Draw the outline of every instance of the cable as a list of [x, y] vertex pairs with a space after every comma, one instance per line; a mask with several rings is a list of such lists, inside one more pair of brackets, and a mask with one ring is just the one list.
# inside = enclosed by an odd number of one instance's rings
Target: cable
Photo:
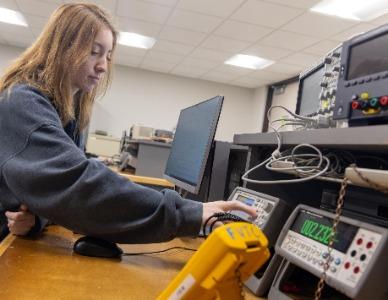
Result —
[[143, 255], [147, 255], [158, 254], [166, 252], [173, 250], [182, 250], [193, 251], [197, 251], [197, 249], [192, 249], [192, 248], [176, 246], [177, 247], [173, 247], [166, 249], [158, 251], [147, 252], [129, 253], [124, 253], [121, 255], [126, 256], [132, 256]]
[[[294, 183], [305, 182], [325, 174], [331, 166], [330, 160], [325, 156], [322, 153], [317, 147], [309, 144], [300, 144], [291, 149], [291, 155], [285, 155], [280, 151], [282, 143], [280, 134], [278, 129], [284, 126], [291, 125], [301, 125], [305, 126], [313, 124], [315, 121], [313, 118], [305, 117], [295, 114], [283, 106], [272, 106], [267, 113], [268, 121], [270, 118], [270, 114], [273, 108], [281, 108], [283, 109], [296, 118], [297, 119], [279, 119], [272, 121], [269, 126], [273, 129], [277, 140], [277, 148], [272, 152], [270, 157], [247, 171], [242, 175], [242, 180], [250, 183], [261, 184], [271, 184]], [[248, 175], [262, 166], [265, 165], [268, 170], [279, 171], [289, 170], [303, 178], [283, 180], [274, 180], [266, 181], [249, 179]], [[280, 168], [273, 167], [272, 164], [281, 161], [287, 161], [293, 165], [290, 167]], [[308, 153], [304, 154], [296, 154], [296, 151], [303, 147], [308, 148], [316, 152], [316, 154], [312, 154]], [[287, 122], [276, 129], [271, 125], [276, 122], [283, 121], [286, 120]]]
[[[324, 156], [320, 152], [320, 156], [312, 154], [296, 154], [284, 156], [280, 157], [281, 158], [274, 159], [270, 157], [256, 166], [247, 171], [242, 177], [242, 181], [243, 180], [250, 183], [263, 184], [273, 184], [292, 183], [296, 183], [308, 181], [324, 174], [328, 169], [330, 165], [330, 160]], [[309, 167], [311, 172], [311, 170], [317, 170], [317, 168], [321, 166], [321, 161], [327, 162], [323, 169], [314, 174], [303, 178], [282, 180], [265, 181], [261, 180], [257, 180], [249, 179], [248, 176], [250, 173], [264, 165], [266, 165], [267, 169], [272, 170], [276, 169], [270, 165], [273, 163], [279, 161], [284, 161], [290, 158], [294, 159], [298, 157], [304, 157], [302, 156], [313, 157], [321, 157], [320, 162], [317, 166]], [[300, 172], [304, 177], [309, 171], [302, 170], [308, 167], [302, 166], [291, 168], [284, 168], [287, 169], [294, 170]], [[307, 146], [315, 147], [311, 145], [303, 144], [303, 146]]]
[[[205, 238], [212, 232], [214, 227], [217, 222], [229, 221], [236, 222], [245, 222], [250, 223], [250, 222], [238, 216], [231, 213], [225, 212], [220, 212], [214, 214], [207, 219], [204, 223], [203, 228], [203, 234]], [[216, 219], [212, 221], [213, 222], [209, 225], [209, 229], [206, 233], [206, 228], [209, 222], [212, 218]]]

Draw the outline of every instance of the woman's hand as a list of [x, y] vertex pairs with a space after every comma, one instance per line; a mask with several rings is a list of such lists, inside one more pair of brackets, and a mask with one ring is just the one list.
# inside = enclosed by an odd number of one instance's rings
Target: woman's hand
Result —
[[19, 211], [17, 212], [13, 212], [7, 211], [5, 214], [8, 220], [8, 227], [10, 232], [15, 235], [26, 235], [31, 229], [35, 224], [35, 215], [34, 215], [28, 211], [28, 209], [26, 205], [22, 204]]
[[[215, 213], [223, 212], [227, 212], [233, 210], [239, 210], [244, 212], [248, 214], [254, 218], [257, 216], [256, 209], [245, 204], [240, 201], [234, 200], [230, 201], [217, 201], [204, 203], [203, 206], [202, 227], [203, 226], [207, 219], [213, 215]], [[217, 224], [215, 225], [219, 225], [221, 224]]]

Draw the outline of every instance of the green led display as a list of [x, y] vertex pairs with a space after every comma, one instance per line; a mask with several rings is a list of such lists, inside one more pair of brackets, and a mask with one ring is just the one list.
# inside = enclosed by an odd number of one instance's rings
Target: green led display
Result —
[[312, 220], [306, 219], [303, 224], [300, 230], [300, 233], [305, 236], [313, 239], [326, 245], [330, 244], [329, 243], [330, 237], [332, 234], [332, 229], [331, 227], [317, 222]]

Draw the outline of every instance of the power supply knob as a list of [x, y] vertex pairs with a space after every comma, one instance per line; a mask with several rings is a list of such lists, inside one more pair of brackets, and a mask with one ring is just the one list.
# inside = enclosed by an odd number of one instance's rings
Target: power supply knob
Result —
[[326, 57], [324, 61], [325, 64], [331, 64], [332, 60], [332, 58], [330, 57]]
[[335, 52], [331, 55], [333, 55], [333, 57], [339, 58], [340, 56], [340, 52]]

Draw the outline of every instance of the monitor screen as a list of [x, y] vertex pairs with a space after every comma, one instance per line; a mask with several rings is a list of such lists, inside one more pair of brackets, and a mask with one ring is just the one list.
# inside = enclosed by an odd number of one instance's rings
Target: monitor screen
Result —
[[352, 46], [349, 50], [350, 51], [349, 58], [347, 76], [346, 80], [351, 80], [357, 78], [374, 74], [388, 70], [388, 61], [387, 57], [388, 45], [388, 34], [385, 34], [369, 40], [365, 42]]
[[320, 101], [319, 96], [320, 98], [321, 87], [320, 85], [322, 81], [324, 72], [324, 65], [322, 64], [310, 72], [301, 77], [299, 82], [299, 86], [297, 104], [297, 108], [296, 113], [303, 116], [309, 116], [318, 112], [319, 108]]
[[213, 141], [223, 102], [223, 96], [218, 96], [182, 110], [179, 117], [169, 157], [166, 166], [164, 177], [179, 187], [184, 189], [194, 194], [198, 194], [209, 154]]

